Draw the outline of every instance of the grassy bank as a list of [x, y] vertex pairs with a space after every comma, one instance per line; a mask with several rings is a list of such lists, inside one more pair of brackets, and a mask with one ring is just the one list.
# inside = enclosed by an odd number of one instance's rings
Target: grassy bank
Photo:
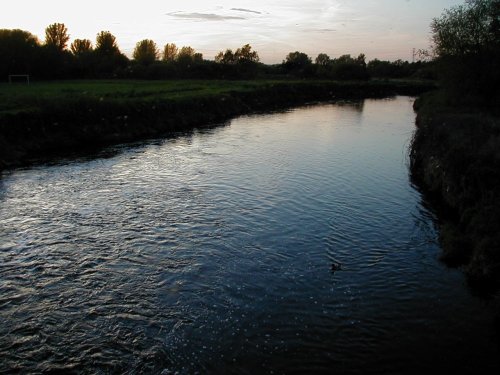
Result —
[[453, 266], [463, 266], [470, 283], [483, 290], [496, 289], [500, 286], [500, 117], [498, 113], [465, 106], [461, 107], [450, 106], [438, 92], [431, 95], [424, 95], [417, 103], [417, 129], [412, 146], [411, 157], [411, 170], [413, 179], [437, 205], [441, 220], [440, 237], [443, 250], [442, 260]]
[[399, 94], [417, 95], [432, 87], [433, 83], [414, 81], [372, 81], [350, 82], [315, 81], [206, 81], [185, 80], [181, 81], [84, 81], [41, 83], [29, 85], [0, 85], [0, 168], [25, 164], [36, 158], [71, 150], [99, 147], [103, 145], [159, 136], [175, 131], [190, 129], [197, 126], [224, 121], [238, 115], [254, 112], [280, 109], [315, 101], [385, 96]]

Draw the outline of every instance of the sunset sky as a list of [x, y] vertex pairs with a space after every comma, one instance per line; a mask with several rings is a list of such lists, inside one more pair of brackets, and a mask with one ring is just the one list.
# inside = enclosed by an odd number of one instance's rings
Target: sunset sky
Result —
[[144, 39], [153, 39], [159, 47], [172, 42], [180, 46], [188, 45], [203, 53], [205, 59], [212, 59], [218, 51], [228, 48], [235, 49], [249, 42], [265, 63], [280, 63], [289, 52], [299, 50], [313, 57], [322, 52], [334, 57], [347, 53], [354, 55], [365, 53], [368, 59], [376, 58], [391, 60], [400, 59], [411, 60], [412, 48], [428, 48], [430, 43], [429, 25], [433, 17], [438, 17], [445, 9], [464, 2], [456, 0], [310, 0], [306, 1], [286, 0], [228, 0], [206, 1], [185, 0], [181, 1], [147, 0], [132, 2], [109, 0], [88, 0], [84, 2], [74, 2], [58, 0], [19, 0], [15, 1], [3, 1], [0, 16], [0, 28], [28, 30], [43, 40], [45, 26], [55, 22], [66, 23], [71, 39], [84, 38], [94, 41], [97, 33], [102, 30], [109, 30], [116, 36], [121, 50], [130, 56], [137, 41]]

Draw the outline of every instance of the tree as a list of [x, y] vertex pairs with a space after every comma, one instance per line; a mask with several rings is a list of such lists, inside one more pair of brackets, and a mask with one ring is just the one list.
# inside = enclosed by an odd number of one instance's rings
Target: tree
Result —
[[182, 46], [178, 53], [178, 58], [189, 57], [193, 57], [195, 53], [195, 51], [192, 47], [188, 46]]
[[91, 52], [93, 49], [92, 43], [90, 40], [86, 39], [75, 39], [71, 45], [70, 48], [72, 53], [76, 56]]
[[425, 76], [425, 75], [430, 76], [431, 74], [430, 70], [418, 72], [423, 68], [427, 68], [426, 64], [422, 62], [410, 63], [406, 61], [399, 59], [392, 62], [388, 61], [383, 61], [375, 59], [368, 62], [366, 66], [369, 74], [374, 77], [395, 78], [411, 77], [418, 73]]
[[334, 59], [334, 63], [339, 64], [343, 63], [347, 64], [351, 64], [354, 63], [354, 59], [352, 58], [350, 54], [345, 54], [338, 57], [339, 58]]
[[173, 43], [167, 43], [164, 47], [162, 59], [163, 61], [167, 61], [171, 62], [175, 60], [177, 58], [178, 50], [177, 46]]
[[95, 50], [100, 53], [106, 55], [111, 55], [115, 54], [120, 53], [116, 40], [116, 37], [108, 31], [102, 31], [97, 34], [96, 41], [96, 46]]
[[61, 23], [55, 23], [48, 26], [45, 30], [45, 42], [39, 52], [39, 63], [37, 67], [39, 70], [40, 77], [46, 79], [60, 79], [68, 77], [71, 69], [71, 64], [72, 56], [66, 49], [69, 38], [66, 26]]
[[431, 51], [424, 49], [418, 49], [415, 54], [417, 63], [418, 62], [428, 62], [432, 61], [435, 57], [432, 51]]
[[12, 30], [8, 29], [0, 29], [0, 77], [4, 78], [10, 74], [32, 74], [32, 69], [36, 68], [36, 58], [40, 48], [39, 40], [29, 32], [17, 29]]
[[193, 56], [193, 60], [194, 62], [198, 62], [198, 63], [203, 61], [203, 54], [198, 52], [195, 52]]
[[320, 66], [327, 66], [329, 65], [331, 61], [330, 57], [326, 54], [325, 53], [321, 53], [316, 57], [315, 62], [316, 64]]
[[367, 67], [365, 60], [365, 55], [363, 54], [358, 55], [358, 57], [354, 58], [349, 54], [345, 54], [340, 56], [332, 61], [331, 66], [331, 77], [335, 79], [342, 80], [365, 80], [369, 78]]
[[184, 64], [188, 64], [193, 62], [194, 60], [195, 51], [192, 47], [188, 46], [182, 46], [178, 52], [176, 60], [180, 63]]
[[117, 44], [115, 36], [108, 31], [102, 31], [97, 34], [96, 43], [96, 47], [94, 51], [96, 70], [96, 75], [100, 77], [111, 77], [115, 76], [117, 70], [126, 67], [128, 63], [127, 57], [121, 53]]
[[319, 53], [315, 60], [315, 64], [314, 71], [315, 69], [315, 74], [317, 77], [326, 78], [331, 78], [332, 65], [332, 61], [330, 57], [326, 54], [324, 53]]
[[466, 0], [465, 4], [446, 10], [439, 18], [435, 18], [431, 24], [432, 37], [434, 52], [437, 57], [437, 68], [444, 88], [448, 90], [448, 95], [458, 101], [468, 99], [482, 103], [491, 102], [494, 106], [496, 101], [500, 99], [499, 89], [500, 85], [500, 0]]
[[133, 58], [138, 62], [145, 65], [151, 64], [157, 60], [159, 56], [159, 52], [155, 42], [153, 40], [145, 39], [136, 44], [133, 54]]
[[252, 51], [252, 47], [248, 44], [247, 44], [237, 49], [234, 55], [235, 60], [239, 63], [255, 63], [259, 62], [259, 57], [256, 51]]
[[96, 75], [96, 69], [97, 57], [94, 51], [93, 46], [91, 41], [87, 39], [75, 39], [71, 45], [70, 49], [74, 57], [73, 59], [72, 70], [71, 72], [72, 78], [94, 78]]
[[312, 60], [307, 54], [297, 51], [293, 52], [290, 52], [286, 57], [281, 66], [287, 71], [295, 75], [302, 76], [306, 76], [314, 74], [312, 67]]
[[225, 52], [221, 51], [215, 56], [215, 61], [216, 63], [227, 64], [234, 64], [236, 63], [236, 59], [231, 49], [226, 49], [226, 51]]
[[366, 68], [366, 58], [365, 54], [361, 53], [362, 54], [359, 54], [355, 61], [358, 65], [363, 67]]
[[220, 51], [215, 57], [215, 62], [230, 65], [238, 63], [241, 64], [248, 64], [255, 63], [259, 62], [259, 57], [257, 51], [252, 51], [252, 47], [248, 44], [246, 44], [234, 52], [230, 49], [226, 49], [226, 51]]
[[66, 27], [63, 23], [55, 23], [48, 26], [45, 30], [45, 44], [48, 46], [53, 46], [57, 49], [61, 51], [65, 50], [69, 39], [68, 31]]
[[283, 64], [290, 68], [303, 68], [308, 66], [312, 64], [312, 60], [311, 59], [307, 54], [297, 51], [293, 52], [291, 52], [287, 55]]
[[498, 45], [500, 38], [499, 32], [500, 0], [466, 0], [465, 4], [445, 10], [441, 17], [433, 19], [431, 24], [432, 38], [435, 54], [441, 57], [448, 56], [461, 56], [480, 53], [489, 46]]

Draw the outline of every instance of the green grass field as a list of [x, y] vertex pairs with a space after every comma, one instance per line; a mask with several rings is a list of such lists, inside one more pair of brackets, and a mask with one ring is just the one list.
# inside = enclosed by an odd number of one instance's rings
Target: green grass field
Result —
[[[66, 81], [36, 82], [29, 85], [21, 83], [10, 84], [6, 83], [0, 83], [0, 114], [14, 114], [19, 112], [32, 111], [43, 108], [47, 103], [76, 101], [80, 99], [93, 100], [104, 100], [124, 102], [137, 100], [146, 101], [195, 99], [201, 97], [207, 97], [228, 94], [236, 92], [249, 92], [275, 85], [291, 85], [295, 86], [316, 84], [321, 85], [328, 84], [363, 88], [378, 84], [382, 81], [354, 82], [342, 82], [299, 80], [252, 80], [248, 81], [212, 80], [179, 80], [157, 81], [117, 80], [83, 80], [81, 81]], [[391, 80], [382, 82], [395, 86], [404, 85], [416, 85], [429, 84], [428, 82], [418, 81]]]
[[239, 92], [252, 91], [257, 88], [276, 83], [275, 81], [246, 81], [184, 80], [160, 81], [140, 81], [126, 80], [92, 81], [87, 80], [83, 81], [61, 81], [34, 83], [29, 85], [20, 83], [12, 84], [0, 83], [0, 113], [14, 113], [22, 111], [37, 109], [47, 101], [65, 101], [69, 99], [75, 99], [82, 98], [104, 100], [117, 100], [124, 101], [136, 99], [149, 100], [171, 100], [211, 96], [224, 94], [236, 91]]

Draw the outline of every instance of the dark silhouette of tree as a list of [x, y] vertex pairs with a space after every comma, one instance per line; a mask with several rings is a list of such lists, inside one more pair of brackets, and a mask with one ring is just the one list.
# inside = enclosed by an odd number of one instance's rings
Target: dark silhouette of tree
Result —
[[198, 62], [199, 63], [203, 61], [203, 54], [198, 52], [195, 52], [193, 56], [193, 60], [194, 62]]
[[69, 78], [71, 74], [71, 68], [73, 60], [73, 56], [69, 51], [65, 50], [61, 51], [54, 46], [45, 44], [38, 50], [37, 59], [37, 63], [34, 68], [36, 71], [36, 76], [41, 79], [62, 79]]
[[346, 63], [350, 63], [354, 64], [355, 62], [353, 58], [352, 58], [350, 54], [344, 54], [333, 60], [334, 63], [339, 64]]
[[315, 62], [317, 65], [325, 67], [329, 65], [331, 61], [330, 57], [326, 54], [325, 53], [321, 53], [316, 57]]
[[367, 70], [367, 65], [365, 61], [365, 55], [361, 54], [355, 58], [348, 54], [346, 54], [332, 60], [330, 73], [332, 78], [340, 80], [364, 80], [370, 78]]
[[233, 52], [231, 49], [226, 49], [226, 51], [220, 51], [215, 57], [215, 61], [216, 63], [225, 64], [235, 64], [236, 62], [237, 61]]
[[500, 73], [500, 0], [467, 0], [464, 5], [455, 6], [445, 11], [439, 18], [435, 18], [431, 23], [432, 39], [434, 43], [434, 52], [437, 57], [438, 70], [444, 87], [448, 89], [448, 94], [459, 100], [476, 100], [480, 102], [494, 102], [499, 99]]
[[188, 46], [182, 46], [178, 52], [178, 58], [189, 57], [193, 57], [195, 53], [195, 51], [192, 47]]
[[234, 56], [235, 60], [239, 63], [255, 63], [259, 62], [259, 57], [257, 52], [256, 51], [252, 51], [252, 48], [248, 43], [240, 48], [238, 48], [234, 54]]
[[224, 51], [220, 51], [215, 57], [214, 61], [218, 69], [217, 70], [221, 76], [221, 78], [238, 79], [248, 79], [256, 77], [260, 69], [258, 52], [252, 50], [251, 44], [245, 44], [234, 52], [231, 48]]
[[290, 52], [286, 57], [282, 64], [284, 70], [292, 74], [300, 76], [308, 76], [314, 74], [312, 67], [312, 60], [307, 54], [297, 51], [293, 52]]
[[312, 64], [312, 60], [311, 59], [307, 54], [297, 51], [293, 52], [290, 52], [286, 57], [284, 62], [283, 63], [287, 68], [292, 69], [301, 69], [306, 67]]
[[167, 43], [164, 47], [162, 58], [163, 61], [172, 62], [176, 60], [178, 52], [178, 50], [177, 46], [173, 43]]
[[96, 56], [94, 52], [93, 46], [91, 41], [87, 39], [75, 39], [71, 45], [70, 49], [73, 55], [72, 77], [77, 78], [93, 78], [97, 76], [96, 71]]
[[403, 60], [389, 61], [384, 61], [377, 59], [370, 60], [367, 65], [367, 70], [370, 76], [382, 78], [401, 78], [410, 77], [421, 78], [434, 79], [435, 75], [431, 62], [419, 61], [412, 63]]
[[149, 65], [157, 60], [159, 56], [159, 52], [155, 42], [149, 39], [145, 39], [137, 43], [133, 53], [133, 57], [137, 62], [145, 65]]
[[434, 45], [435, 53], [439, 56], [461, 56], [480, 53], [486, 47], [492, 43], [498, 43], [498, 31], [494, 32], [496, 27], [498, 30], [500, 1], [496, 0], [468, 0], [464, 4], [445, 10], [441, 17], [433, 19], [431, 24], [432, 38]]
[[324, 53], [319, 53], [315, 60], [315, 74], [317, 77], [324, 78], [331, 78], [332, 62], [331, 58], [326, 54]]
[[55, 23], [48, 26], [45, 30], [45, 42], [39, 51], [39, 63], [37, 67], [39, 76], [44, 79], [61, 79], [69, 77], [71, 69], [71, 54], [66, 49], [69, 38], [68, 32], [66, 26], [62, 23]]
[[361, 55], [360, 53], [356, 59], [356, 64], [365, 68], [366, 68], [366, 58], [365, 54], [361, 53]]
[[108, 31], [102, 31], [97, 34], [96, 41], [96, 47], [95, 49], [98, 53], [106, 55], [111, 55], [115, 54], [120, 53], [116, 40], [116, 37]]
[[115, 76], [117, 70], [125, 68], [128, 63], [127, 57], [121, 53], [117, 44], [115, 36], [108, 31], [102, 31], [96, 35], [96, 47], [94, 51], [96, 59], [96, 74], [100, 77], [111, 77]]
[[377, 77], [390, 78], [394, 77], [394, 71], [392, 63], [389, 61], [383, 61], [378, 59], [374, 59], [370, 61], [369, 61], [367, 65], [367, 68], [370, 73], [373, 77]]
[[188, 46], [184, 46], [179, 49], [177, 56], [176, 61], [184, 65], [188, 65], [193, 62], [194, 62], [195, 51], [192, 47]]
[[40, 45], [37, 38], [29, 32], [17, 29], [12, 30], [6, 29], [0, 29], [0, 79], [6, 79], [7, 75], [12, 74], [31, 74], [36, 66], [36, 60], [40, 47]]
[[416, 60], [418, 62], [428, 62], [432, 61], [435, 57], [432, 51], [430, 51], [426, 49], [418, 49], [415, 54]]
[[52, 46], [61, 51], [65, 50], [69, 39], [68, 31], [66, 27], [63, 23], [55, 23], [48, 26], [45, 30], [45, 44], [48, 46]]
[[83, 53], [88, 53], [93, 51], [93, 47], [91, 41], [87, 39], [75, 39], [71, 45], [70, 48], [71, 51], [75, 56], [85, 54]]

